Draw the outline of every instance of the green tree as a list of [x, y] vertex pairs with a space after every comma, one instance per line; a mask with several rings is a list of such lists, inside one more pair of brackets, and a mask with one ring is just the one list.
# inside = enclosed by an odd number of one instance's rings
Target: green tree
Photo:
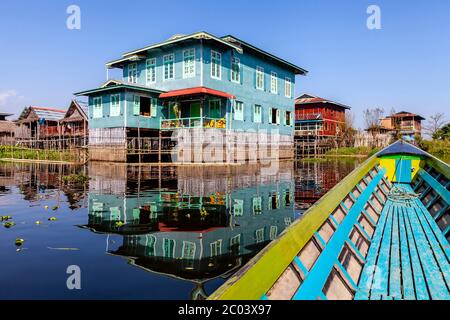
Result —
[[448, 123], [436, 131], [433, 135], [433, 139], [438, 140], [450, 140], [450, 123]]

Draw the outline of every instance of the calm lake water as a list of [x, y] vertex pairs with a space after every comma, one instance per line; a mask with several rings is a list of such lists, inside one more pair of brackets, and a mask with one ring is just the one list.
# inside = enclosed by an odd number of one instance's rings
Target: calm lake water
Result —
[[[362, 161], [351, 159], [293, 163], [283, 163], [276, 171], [252, 166], [225, 168], [216, 167], [212, 168], [190, 167], [143, 168], [104, 164], [91, 164], [86, 167], [71, 167], [59, 165], [31, 165], [0, 163], [0, 216], [10, 216], [15, 225], [8, 228], [5, 220], [0, 227], [0, 258], [2, 265], [0, 276], [0, 299], [202, 299], [208, 296], [295, 220], [302, 217], [303, 212], [358, 165]], [[81, 290], [69, 290], [66, 284], [68, 277], [67, 268], [74, 265], [81, 269]], [[89, 183], [66, 183], [63, 176], [82, 173], [89, 177]], [[19, 247], [15, 244], [17, 237], [26, 241]]]

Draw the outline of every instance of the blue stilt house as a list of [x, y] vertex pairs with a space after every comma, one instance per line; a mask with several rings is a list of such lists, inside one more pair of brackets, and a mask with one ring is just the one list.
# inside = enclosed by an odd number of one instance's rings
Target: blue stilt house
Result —
[[89, 144], [91, 160], [120, 161], [124, 162], [143, 157], [150, 161], [157, 160], [162, 161], [168, 152], [175, 162], [230, 162], [293, 157], [294, 109], [294, 88], [296, 75], [306, 75], [307, 71], [299, 67], [232, 36], [217, 37], [205, 32], [199, 32], [189, 35], [176, 35], [166, 41], [128, 52], [119, 59], [106, 64], [108, 69], [118, 68], [123, 70], [123, 78], [119, 80], [109, 80], [98, 88], [76, 93], [89, 97]]

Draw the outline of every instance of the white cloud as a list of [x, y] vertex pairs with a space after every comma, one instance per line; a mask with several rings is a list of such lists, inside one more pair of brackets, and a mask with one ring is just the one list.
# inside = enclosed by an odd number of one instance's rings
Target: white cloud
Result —
[[25, 97], [21, 95], [18, 94], [16, 90], [1, 90], [0, 88], [0, 112], [6, 112], [11, 113], [15, 116], [16, 116], [20, 113], [23, 108], [24, 103], [25, 101]]
[[2, 107], [6, 106], [7, 102], [12, 98], [17, 97], [17, 92], [13, 90], [8, 90], [4, 91], [0, 91], [0, 107]]

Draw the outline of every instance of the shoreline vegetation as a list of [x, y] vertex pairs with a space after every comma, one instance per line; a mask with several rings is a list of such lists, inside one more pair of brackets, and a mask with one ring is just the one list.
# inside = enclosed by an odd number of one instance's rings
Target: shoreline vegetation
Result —
[[45, 162], [72, 163], [77, 162], [77, 157], [75, 153], [68, 151], [52, 150], [38, 149], [34, 149], [22, 147], [10, 146], [0, 146], [0, 158], [4, 161], [28, 161]]
[[380, 148], [362, 147], [341, 147], [336, 149], [332, 149], [326, 152], [325, 155], [327, 157], [358, 157], [365, 158], [370, 157], [381, 150]]

